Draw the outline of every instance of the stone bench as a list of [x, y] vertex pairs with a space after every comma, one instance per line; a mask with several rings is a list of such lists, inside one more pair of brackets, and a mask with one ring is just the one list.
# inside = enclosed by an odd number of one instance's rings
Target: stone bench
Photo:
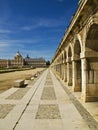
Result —
[[31, 77], [31, 80], [34, 80], [34, 77]]
[[20, 87], [24, 85], [24, 80], [23, 79], [19, 79], [19, 80], [14, 81], [14, 87]]
[[35, 73], [34, 78], [37, 78], [39, 76], [36, 74]]
[[27, 76], [26, 76], [25, 80], [31, 80], [31, 76], [29, 75]]

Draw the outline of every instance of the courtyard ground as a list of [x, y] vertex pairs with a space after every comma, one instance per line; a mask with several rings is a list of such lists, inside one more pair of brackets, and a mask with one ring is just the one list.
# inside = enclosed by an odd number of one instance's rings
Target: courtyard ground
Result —
[[45, 69], [46, 68], [37, 68], [35, 69], [28, 70], [22, 71], [17, 71], [13, 72], [5, 73], [0, 74], [0, 93], [1, 93], [10, 88], [14, 86], [14, 81], [18, 79], [26, 79], [26, 77], [31, 76], [32, 76], [38, 72], [39, 72]]

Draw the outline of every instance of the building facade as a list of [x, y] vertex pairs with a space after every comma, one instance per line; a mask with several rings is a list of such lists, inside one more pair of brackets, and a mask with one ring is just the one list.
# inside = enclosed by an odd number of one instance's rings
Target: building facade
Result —
[[44, 58], [31, 58], [27, 55], [28, 56], [24, 59], [25, 61], [25, 65], [33, 68], [38, 67], [36, 68], [41, 67], [46, 67], [46, 62]]
[[33, 67], [31, 68], [40, 67], [46, 67], [46, 63], [45, 59], [41, 58], [31, 58], [28, 56], [25, 58], [23, 58], [21, 54], [19, 53], [21, 52], [17, 52], [14, 57], [14, 58], [10, 60], [4, 59], [0, 59], [0, 68], [14, 68], [29, 67]]
[[60, 44], [52, 61], [51, 67], [56, 74], [63, 80], [65, 81], [68, 86], [72, 86], [72, 90], [75, 92], [81, 92], [81, 100], [82, 98], [85, 102], [90, 101], [98, 101], [98, 0], [80, 0], [78, 9], [77, 10], [74, 16], [73, 16], [69, 26], [67, 29], [66, 33], [64, 35], [62, 40]]
[[8, 63], [9, 61], [5, 59], [0, 59], [0, 68], [7, 68]]

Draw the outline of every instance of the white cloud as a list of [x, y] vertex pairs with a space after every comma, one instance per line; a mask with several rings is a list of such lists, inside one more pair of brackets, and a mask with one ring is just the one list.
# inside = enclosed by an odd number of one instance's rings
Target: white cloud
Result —
[[2, 34], [7, 33], [11, 33], [11, 31], [10, 30], [0, 29], [0, 33], [4, 33]]
[[0, 42], [0, 48], [4, 48], [9, 46], [9, 44], [5, 42]]
[[29, 44], [30, 43], [34, 44], [35, 42], [35, 44], [41, 41], [39, 40], [41, 39], [18, 39], [20, 40], [13, 39], [9, 39], [11, 40], [0, 40], [0, 46], [5, 46], [18, 45], [27, 44], [25, 43]]
[[[29, 31], [33, 29], [36, 29], [41, 27], [52, 28], [50, 27], [54, 28], [61, 27], [59, 26], [65, 25], [65, 18], [61, 18], [63, 17], [55, 19], [41, 18], [36, 18], [32, 19], [32, 24], [27, 26], [27, 25], [20, 28], [23, 30]], [[59, 20], [58, 21], [58, 19], [59, 19]]]
[[20, 28], [23, 30], [30, 31], [32, 28], [32, 26], [25, 26]]

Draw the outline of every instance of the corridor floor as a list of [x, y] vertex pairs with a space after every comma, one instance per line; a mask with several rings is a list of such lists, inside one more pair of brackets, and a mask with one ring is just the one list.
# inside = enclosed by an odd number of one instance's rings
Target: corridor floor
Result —
[[[75, 105], [72, 99], [70, 98], [75, 98], [68, 94], [54, 75], [48, 68], [38, 79], [35, 83], [33, 83], [29, 84], [26, 88], [13, 88], [0, 95], [0, 130], [91, 130], [98, 130], [98, 129], [94, 124], [93, 120], [89, 120], [92, 121], [92, 126], [89, 126], [89, 124], [81, 114]], [[82, 107], [81, 110], [82, 112]]]

